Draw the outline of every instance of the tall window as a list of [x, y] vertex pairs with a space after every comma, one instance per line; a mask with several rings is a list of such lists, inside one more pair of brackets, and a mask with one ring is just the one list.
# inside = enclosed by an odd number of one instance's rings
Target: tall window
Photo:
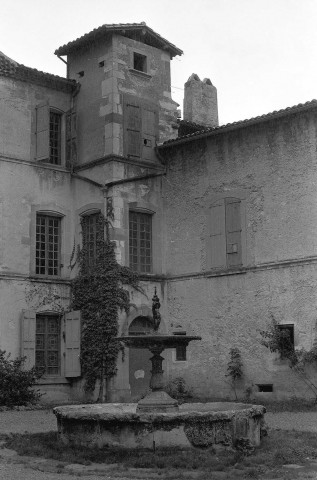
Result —
[[36, 218], [36, 274], [42, 275], [55, 276], [60, 275], [60, 257], [61, 223], [61, 218], [42, 214], [38, 214]]
[[152, 215], [138, 212], [129, 212], [129, 250], [130, 266], [132, 269], [141, 273], [151, 273], [152, 269]]
[[208, 263], [211, 268], [218, 267], [225, 267], [229, 268], [241, 266], [243, 263], [243, 253], [242, 249], [243, 243], [242, 230], [244, 223], [242, 212], [242, 202], [240, 198], [227, 197], [219, 200], [211, 205], [209, 219], [209, 234]]
[[61, 165], [61, 121], [62, 117], [60, 113], [50, 110], [49, 125], [49, 163], [57, 165]]
[[88, 267], [92, 267], [96, 264], [97, 251], [98, 229], [100, 226], [100, 222], [101, 216], [99, 212], [94, 214], [84, 216], [82, 219], [82, 223], [83, 245], [86, 250], [86, 254], [85, 258], [86, 258]]
[[35, 366], [39, 368], [45, 375], [60, 375], [60, 358], [61, 354], [60, 349], [60, 317], [57, 315], [36, 315], [36, 335], [35, 358]]

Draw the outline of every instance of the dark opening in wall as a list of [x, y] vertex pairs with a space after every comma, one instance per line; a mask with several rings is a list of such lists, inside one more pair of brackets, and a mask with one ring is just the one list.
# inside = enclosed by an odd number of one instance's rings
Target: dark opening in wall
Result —
[[80, 71], [79, 73], [78, 71], [78, 74], [80, 78], [84, 76], [84, 71]]
[[176, 347], [176, 361], [186, 361], [187, 357], [187, 350], [186, 345], [180, 345]]
[[280, 324], [276, 326], [278, 327], [278, 328], [281, 333], [280, 345], [280, 349], [281, 359], [288, 358], [290, 354], [294, 351], [294, 324]]
[[273, 392], [273, 384], [257, 384], [259, 391], [260, 392]]
[[98, 65], [100, 66], [98, 67], [103, 67], [105, 62], [104, 61], [100, 61]]
[[133, 62], [133, 68], [136, 70], [147, 73], [147, 57], [144, 55], [134, 52]]

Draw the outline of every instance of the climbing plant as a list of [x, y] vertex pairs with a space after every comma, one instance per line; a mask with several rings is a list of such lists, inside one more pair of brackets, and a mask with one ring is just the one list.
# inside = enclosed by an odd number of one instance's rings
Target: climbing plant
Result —
[[120, 310], [129, 311], [129, 294], [124, 286], [129, 285], [139, 290], [137, 273], [117, 262], [115, 252], [115, 242], [111, 241], [109, 234], [110, 223], [102, 214], [98, 214], [96, 221], [95, 249], [93, 259], [89, 254], [89, 244], [87, 224], [88, 217], [83, 217], [81, 222], [83, 237], [82, 247], [78, 254], [79, 272], [72, 284], [72, 309], [81, 310], [82, 318], [81, 359], [82, 374], [85, 380], [85, 388], [86, 392], [95, 390], [96, 382], [99, 382], [99, 388], [98, 401], [104, 401], [107, 396], [107, 388], [110, 380], [117, 372], [117, 358], [120, 351], [123, 347], [117, 339], [118, 331], [118, 318]]
[[306, 350], [303, 348], [295, 350], [294, 346], [291, 340], [289, 330], [281, 330], [278, 323], [272, 314], [271, 316], [271, 321], [268, 325], [266, 330], [261, 330], [260, 334], [262, 338], [260, 343], [269, 349], [270, 351], [279, 353], [281, 358], [287, 360], [290, 368], [307, 386], [314, 394], [317, 402], [317, 385], [315, 385], [307, 371], [306, 367], [310, 365], [317, 365], [317, 343], [315, 342], [310, 350]]

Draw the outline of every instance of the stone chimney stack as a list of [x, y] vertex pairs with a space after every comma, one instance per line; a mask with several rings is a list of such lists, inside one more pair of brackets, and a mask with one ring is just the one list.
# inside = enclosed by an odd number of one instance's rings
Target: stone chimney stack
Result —
[[217, 90], [211, 83], [210, 79], [206, 78], [202, 81], [199, 79], [198, 75], [193, 73], [185, 84], [184, 105], [184, 120], [211, 127], [215, 127], [219, 125], [218, 116], [217, 94]]

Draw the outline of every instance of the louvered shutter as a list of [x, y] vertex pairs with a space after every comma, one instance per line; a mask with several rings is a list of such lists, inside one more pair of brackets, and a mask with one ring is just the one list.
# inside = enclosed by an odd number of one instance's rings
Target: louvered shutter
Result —
[[154, 150], [156, 143], [156, 134], [158, 130], [158, 112], [156, 107], [148, 104], [143, 104], [142, 107], [142, 159], [146, 160], [151, 161], [155, 160], [155, 150]]
[[26, 310], [22, 312], [21, 329], [21, 356], [25, 356], [26, 360], [23, 368], [27, 370], [35, 366], [35, 351], [36, 329], [36, 315], [35, 311]]
[[49, 160], [49, 106], [46, 102], [45, 104], [41, 104], [36, 107], [36, 127], [35, 131], [36, 143], [36, 151], [35, 156], [37, 161], [44, 160]]
[[65, 315], [65, 377], [78, 377], [81, 375], [80, 360], [80, 351], [81, 329], [81, 320], [80, 311], [71, 311]]
[[209, 229], [209, 243], [207, 253], [207, 263], [210, 268], [218, 268], [226, 266], [226, 243], [225, 220], [225, 203], [223, 198], [211, 205], [208, 217]]
[[77, 161], [77, 116], [75, 111], [72, 109], [66, 113], [66, 165], [68, 168], [74, 165], [76, 165]]
[[141, 111], [140, 101], [139, 103], [137, 99], [133, 100], [127, 100], [125, 107], [125, 152], [126, 156], [131, 157], [138, 159], [141, 158], [141, 130], [142, 126]]
[[234, 198], [225, 198], [226, 220], [226, 245], [227, 267], [242, 265], [242, 253], [241, 230], [241, 200]]

